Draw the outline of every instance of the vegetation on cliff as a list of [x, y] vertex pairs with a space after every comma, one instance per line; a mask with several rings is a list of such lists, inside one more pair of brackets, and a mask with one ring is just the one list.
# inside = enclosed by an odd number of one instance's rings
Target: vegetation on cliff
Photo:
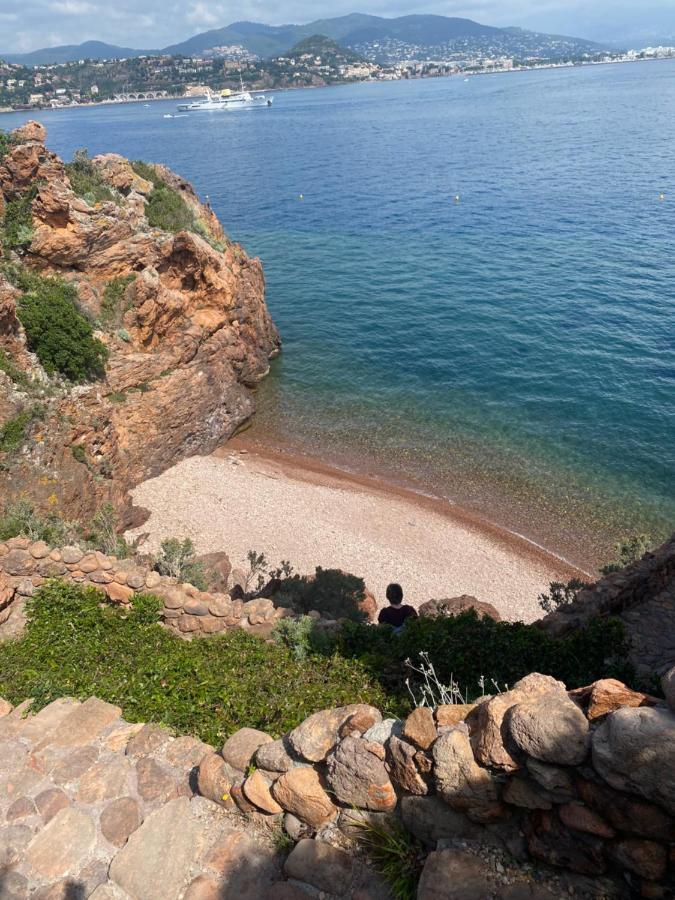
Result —
[[16, 284], [22, 292], [17, 307], [18, 316], [24, 328], [29, 349], [35, 352], [47, 374], [59, 373], [75, 383], [103, 376], [107, 352], [105, 346], [94, 335], [92, 326], [85, 316], [80, 313], [76, 305], [77, 291], [74, 285], [58, 277], [44, 276], [25, 268], [16, 268], [14, 272]]

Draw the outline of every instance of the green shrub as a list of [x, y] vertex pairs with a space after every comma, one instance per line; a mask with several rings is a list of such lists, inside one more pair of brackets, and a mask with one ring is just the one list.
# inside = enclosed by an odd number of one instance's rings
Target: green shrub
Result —
[[359, 602], [365, 598], [365, 584], [362, 578], [337, 570], [317, 568], [314, 577], [300, 576], [296, 575], [283, 581], [280, 589], [279, 602], [283, 605], [290, 605], [302, 614], [315, 610], [333, 619], [346, 618], [356, 622], [364, 622], [366, 617], [359, 607]]
[[89, 157], [87, 149], [80, 149], [75, 152], [72, 162], [66, 164], [65, 169], [73, 191], [78, 196], [83, 199], [91, 206], [108, 201], [119, 203], [118, 195], [105, 180], [98, 169]]
[[86, 452], [82, 445], [72, 445], [71, 448], [71, 452], [74, 459], [78, 462], [85, 465], [87, 464]]
[[176, 578], [180, 581], [190, 583], [200, 590], [207, 590], [206, 574], [202, 563], [196, 560], [193, 542], [188, 537], [182, 541], [176, 538], [170, 538], [161, 542], [159, 554], [157, 558], [155, 567], [160, 574]]
[[77, 309], [75, 303], [77, 294], [74, 286], [56, 277], [45, 277], [25, 271], [19, 276], [23, 292], [18, 304], [18, 316], [25, 330], [29, 349], [36, 353], [45, 370], [50, 374], [57, 372], [72, 381], [80, 382], [103, 374], [107, 353], [105, 346], [94, 337], [91, 325]]
[[107, 328], [112, 328], [118, 326], [121, 322], [124, 314], [130, 306], [125, 304], [125, 293], [127, 288], [135, 279], [135, 275], [131, 274], [130, 275], [117, 277], [110, 280], [105, 286], [101, 306], [101, 312], [100, 317], [102, 325]]
[[28, 623], [23, 637], [0, 644], [0, 695], [15, 703], [28, 697], [35, 697], [37, 708], [63, 695], [83, 699], [93, 695], [121, 706], [128, 721], [154, 721], [219, 746], [230, 733], [243, 726], [259, 728], [278, 736], [294, 727], [314, 711], [353, 702], [367, 702], [391, 712], [382, 691], [359, 663], [331, 657], [315, 657], [298, 663], [287, 650], [237, 630], [205, 640], [182, 641], [157, 624], [159, 603], [153, 596], [134, 597], [132, 611], [102, 605], [99, 591], [53, 580], [42, 587], [27, 605]]
[[146, 216], [150, 227], [173, 233], [177, 233], [184, 230], [190, 230], [193, 226], [194, 218], [192, 212], [179, 193], [162, 182], [161, 185], [154, 188], [148, 198], [146, 206]]
[[654, 540], [649, 534], [637, 534], [622, 540], [615, 544], [614, 550], [617, 558], [601, 568], [601, 574], [606, 575], [623, 569], [642, 558], [648, 552], [654, 548]]
[[43, 540], [51, 546], [63, 546], [77, 539], [77, 527], [74, 523], [63, 520], [57, 513], [52, 513], [45, 516], [40, 516], [29, 502], [24, 499], [13, 504], [8, 505], [0, 519], [0, 540], [5, 541], [18, 536], [26, 537], [34, 541]]
[[132, 555], [132, 551], [124, 537], [118, 533], [118, 523], [113, 505], [109, 502], [101, 505], [92, 518], [87, 536], [87, 540], [92, 548], [99, 550], [107, 555], [113, 555], [120, 559], [127, 558]]
[[4, 372], [16, 386], [25, 390], [30, 389], [33, 385], [32, 380], [27, 373], [17, 367], [4, 350], [0, 349], [0, 371]]
[[8, 202], [5, 207], [3, 223], [3, 243], [6, 250], [24, 250], [31, 244], [33, 237], [32, 204], [37, 194], [37, 186], [32, 186], [21, 197]]
[[629, 682], [634, 680], [635, 674], [628, 660], [628, 649], [622, 623], [615, 619], [593, 619], [585, 626], [562, 638], [554, 638], [534, 625], [510, 622], [496, 622], [488, 617], [479, 618], [473, 610], [458, 616], [434, 619], [425, 617], [409, 620], [400, 634], [394, 635], [387, 626], [374, 627], [346, 622], [336, 634], [331, 650], [345, 657], [357, 659], [391, 692], [402, 697], [407, 693], [405, 680], [411, 672], [404, 663], [419, 658], [420, 653], [427, 653], [442, 684], [458, 683], [463, 695], [471, 699], [482, 693], [480, 686], [483, 677], [489, 684], [493, 679], [502, 688], [533, 672], [548, 674], [562, 681], [570, 688], [582, 686], [601, 678], [612, 677]]
[[12, 145], [13, 140], [10, 134], [4, 130], [0, 130], [0, 164], [8, 153]]
[[397, 900], [414, 900], [417, 896], [417, 888], [426, 854], [422, 846], [411, 833], [398, 824], [381, 824], [368, 818], [364, 818], [354, 815], [349, 822], [350, 827], [356, 831], [357, 841], [363, 848], [391, 890], [393, 897]]
[[287, 647], [295, 660], [303, 660], [313, 653], [325, 653], [330, 650], [331, 640], [323, 629], [316, 627], [315, 622], [311, 617], [303, 616], [299, 618], [281, 618], [272, 630], [272, 637], [277, 644]]
[[36, 404], [28, 408], [25, 408], [5, 423], [0, 430], [0, 451], [7, 453], [11, 453], [21, 448], [26, 440], [28, 431], [33, 422], [44, 416], [44, 408], [40, 405]]
[[151, 183], [155, 188], [165, 186], [165, 183], [159, 174], [153, 166], [141, 160], [136, 160], [131, 163], [133, 171], [142, 178]]
[[549, 594], [543, 593], [538, 596], [538, 601], [541, 608], [548, 613], [552, 612], [562, 607], [571, 605], [575, 601], [579, 591], [591, 587], [591, 585], [576, 578], [565, 583], [559, 582], [551, 582], [549, 586]]

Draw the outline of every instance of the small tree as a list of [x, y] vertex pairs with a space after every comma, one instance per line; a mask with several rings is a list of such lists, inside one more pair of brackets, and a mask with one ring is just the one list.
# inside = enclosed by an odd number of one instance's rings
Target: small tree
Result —
[[571, 605], [576, 599], [578, 592], [583, 589], [589, 588], [591, 585], [578, 579], [572, 579], [566, 583], [556, 582], [549, 583], [549, 594], [543, 593], [539, 595], [538, 600], [540, 606], [545, 612], [550, 613], [563, 607]]
[[168, 538], [161, 542], [160, 550], [155, 567], [160, 574], [190, 583], [200, 590], [206, 590], [207, 586], [203, 564], [195, 559], [195, 551], [193, 543], [188, 537], [181, 541], [176, 538]]
[[653, 539], [649, 534], [636, 534], [617, 542], [614, 547], [616, 558], [601, 568], [601, 574], [606, 575], [623, 569], [642, 558], [648, 552], [653, 549], [654, 544]]

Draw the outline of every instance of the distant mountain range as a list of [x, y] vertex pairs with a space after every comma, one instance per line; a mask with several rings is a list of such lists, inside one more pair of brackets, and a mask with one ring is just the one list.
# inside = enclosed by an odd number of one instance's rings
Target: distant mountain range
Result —
[[420, 53], [455, 49], [470, 52], [496, 52], [508, 55], [537, 54], [551, 58], [602, 51], [603, 45], [579, 38], [543, 34], [516, 28], [497, 28], [480, 24], [469, 19], [429, 15], [410, 15], [394, 19], [362, 14], [354, 14], [336, 18], [317, 20], [308, 24], [275, 26], [251, 22], [237, 22], [222, 28], [200, 33], [183, 42], [159, 49], [132, 49], [90, 40], [82, 44], [40, 49], [26, 54], [0, 53], [0, 58], [30, 66], [73, 61], [81, 59], [109, 59], [162, 54], [191, 56], [223, 46], [240, 45], [261, 58], [272, 58], [283, 54], [303, 39], [319, 34], [331, 38], [343, 46], [380, 61], [389, 61], [392, 51], [404, 53], [413, 48]]

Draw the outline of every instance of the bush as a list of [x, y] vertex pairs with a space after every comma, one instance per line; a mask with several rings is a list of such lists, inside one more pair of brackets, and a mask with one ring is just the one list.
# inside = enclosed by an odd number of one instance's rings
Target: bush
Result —
[[33, 422], [44, 416], [44, 408], [39, 403], [28, 408], [23, 409], [16, 415], [7, 421], [0, 430], [0, 451], [7, 453], [11, 453], [21, 448], [27, 436], [28, 431]]
[[367, 617], [358, 606], [365, 596], [365, 584], [362, 578], [333, 569], [324, 569], [317, 567], [315, 577], [300, 576], [296, 575], [283, 581], [281, 585], [278, 600], [283, 605], [290, 605], [298, 611], [305, 614], [313, 610], [334, 619], [346, 618], [356, 622], [364, 622]]
[[3, 242], [5, 249], [21, 251], [26, 249], [32, 241], [33, 237], [32, 204], [37, 194], [37, 187], [33, 186], [26, 191], [20, 198], [9, 201], [5, 207], [3, 223]]
[[91, 325], [77, 309], [75, 303], [77, 294], [74, 286], [56, 277], [45, 277], [24, 270], [19, 276], [20, 286], [23, 292], [18, 305], [18, 316], [25, 330], [29, 349], [35, 352], [46, 371], [50, 374], [57, 372], [74, 382], [80, 382], [103, 374], [107, 353], [105, 346], [94, 337]]
[[614, 548], [616, 555], [616, 559], [600, 569], [603, 576], [623, 569], [642, 558], [648, 552], [654, 548], [654, 542], [652, 537], [647, 534], [637, 534], [622, 540], [615, 544]]
[[100, 319], [104, 327], [109, 328], [113, 328], [117, 326], [121, 323], [123, 316], [129, 307], [125, 302], [125, 293], [127, 288], [135, 279], [135, 274], [117, 277], [110, 280], [105, 286], [102, 299]]
[[63, 695], [84, 699], [92, 695], [121, 706], [128, 721], [155, 721], [220, 747], [227, 736], [243, 725], [263, 729], [278, 737], [315, 711], [352, 702], [368, 702], [393, 713], [381, 690], [359, 662], [320, 656], [298, 663], [288, 650], [237, 630], [205, 640], [182, 641], [157, 624], [160, 604], [153, 596], [133, 597], [133, 609], [124, 611], [112, 606], [101, 607], [101, 595], [97, 590], [57, 581], [46, 583], [27, 604], [28, 624], [23, 637], [0, 644], [0, 695], [15, 703], [28, 697], [35, 697], [37, 709]]
[[26, 537], [33, 541], [42, 540], [51, 546], [64, 546], [77, 539], [77, 527], [74, 523], [63, 520], [57, 513], [40, 516], [26, 499], [7, 506], [4, 513], [0, 518], [0, 540], [5, 541], [18, 536]]
[[272, 637], [277, 644], [287, 647], [295, 660], [304, 660], [313, 653], [325, 653], [330, 651], [331, 643], [331, 638], [327, 635], [325, 629], [317, 628], [315, 622], [311, 617], [303, 616], [297, 619], [291, 618], [281, 618], [272, 630]]
[[89, 206], [94, 206], [98, 203], [109, 201], [117, 203], [119, 199], [118, 195], [105, 180], [98, 169], [89, 157], [87, 149], [80, 149], [75, 152], [72, 162], [66, 164], [65, 169], [74, 193], [87, 202]]
[[186, 538], [182, 542], [176, 538], [171, 538], [161, 541], [160, 550], [155, 567], [158, 572], [163, 575], [176, 578], [180, 581], [189, 583], [198, 589], [203, 591], [207, 590], [206, 576], [203, 565], [195, 559], [194, 545], [190, 539]]
[[12, 145], [13, 141], [12, 136], [7, 132], [3, 130], [0, 130], [0, 164], [8, 153]]
[[576, 599], [578, 592], [583, 589], [591, 587], [591, 585], [576, 578], [570, 580], [566, 584], [561, 582], [551, 582], [549, 586], [549, 594], [543, 593], [539, 595], [538, 600], [540, 606], [545, 612], [550, 613], [562, 607], [571, 605]]
[[405, 681], [410, 672], [405, 663], [419, 658], [420, 653], [427, 653], [440, 681], [445, 684], [456, 683], [464, 696], [471, 700], [482, 693], [481, 680], [497, 682], [500, 686], [511, 685], [532, 671], [548, 674], [562, 681], [571, 689], [608, 676], [629, 682], [634, 680], [635, 674], [628, 660], [628, 648], [622, 624], [618, 619], [593, 619], [584, 627], [562, 638], [553, 638], [536, 626], [510, 622], [496, 622], [488, 617], [479, 618], [473, 610], [454, 617], [433, 619], [424, 617], [409, 620], [400, 634], [393, 635], [390, 628], [345, 623], [337, 633], [331, 651], [348, 658], [358, 659], [391, 692], [403, 697], [407, 692]]
[[90, 529], [87, 535], [87, 541], [92, 548], [99, 550], [107, 555], [113, 555], [120, 559], [125, 559], [132, 555], [132, 550], [123, 536], [118, 533], [118, 524], [114, 508], [111, 503], [104, 503], [97, 511], [91, 521]]
[[4, 372], [16, 386], [24, 390], [30, 389], [33, 385], [32, 380], [27, 373], [17, 367], [4, 350], [0, 349], [0, 371]]

